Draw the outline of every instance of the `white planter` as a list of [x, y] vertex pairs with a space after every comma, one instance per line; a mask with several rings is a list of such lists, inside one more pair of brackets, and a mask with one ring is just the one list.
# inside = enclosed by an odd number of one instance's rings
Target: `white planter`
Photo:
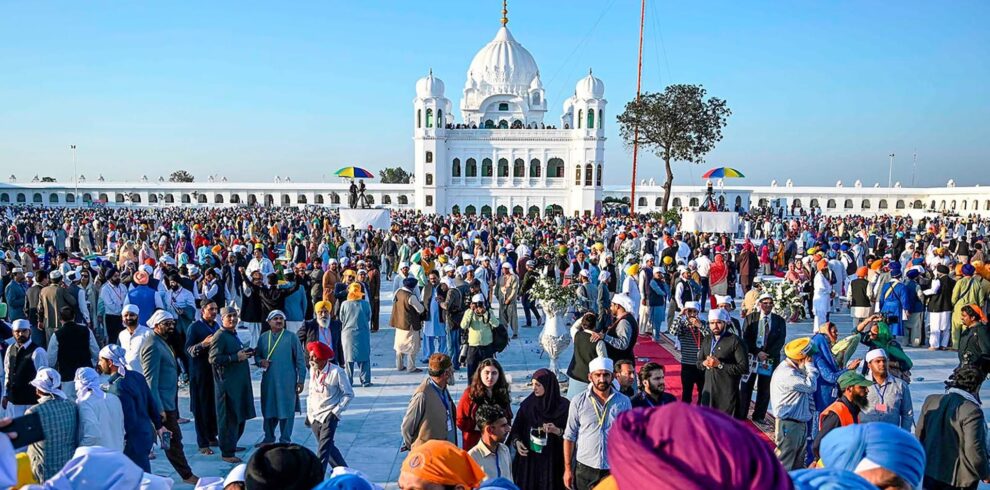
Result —
[[570, 326], [566, 314], [556, 314], [551, 316], [548, 311], [546, 321], [540, 336], [540, 343], [544, 350], [548, 355], [550, 359], [550, 364], [549, 369], [557, 375], [559, 380], [566, 375], [559, 368], [558, 361], [559, 355], [570, 345], [571, 341]]

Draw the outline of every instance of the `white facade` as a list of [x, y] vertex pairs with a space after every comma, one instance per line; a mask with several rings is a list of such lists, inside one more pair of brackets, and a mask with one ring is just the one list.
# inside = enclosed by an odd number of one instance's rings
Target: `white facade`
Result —
[[545, 214], [548, 210], [573, 215], [591, 215], [601, 208], [605, 137], [601, 124], [605, 112], [604, 83], [590, 73], [577, 83], [574, 95], [565, 102], [559, 126], [544, 121], [548, 103], [534, 58], [512, 35], [504, 23], [492, 40], [475, 55], [469, 67], [460, 105], [461, 122], [455, 121], [443, 82], [431, 73], [416, 83], [416, 96], [413, 102], [414, 121], [415, 207], [429, 213], [470, 213], [496, 215]]

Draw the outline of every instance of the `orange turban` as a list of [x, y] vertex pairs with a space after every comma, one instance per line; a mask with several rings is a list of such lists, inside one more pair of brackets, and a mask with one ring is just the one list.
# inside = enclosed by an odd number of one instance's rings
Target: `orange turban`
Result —
[[976, 304], [969, 304], [968, 306], [974, 310], [977, 314], [981, 322], [985, 322], [987, 321], [987, 317], [986, 315], [980, 306]]
[[882, 268], [883, 264], [882, 260], [878, 259], [878, 260], [873, 261], [870, 266], [870, 269], [874, 271], [878, 271]]
[[868, 268], [865, 266], [861, 266], [863, 267], [859, 267], [856, 271], [856, 275], [860, 278], [864, 278], [867, 277], [868, 273]]
[[472, 489], [478, 487], [485, 477], [485, 473], [477, 463], [463, 450], [445, 440], [430, 440], [413, 448], [404, 461], [401, 468], [401, 473], [409, 473], [421, 479], [434, 484], [450, 486], [462, 485]]
[[825, 270], [828, 266], [828, 261], [823, 259], [817, 262], [817, 269], [820, 271]]
[[348, 291], [347, 300], [352, 301], [360, 300], [364, 298], [364, 294], [360, 283], [355, 282], [348, 285]]

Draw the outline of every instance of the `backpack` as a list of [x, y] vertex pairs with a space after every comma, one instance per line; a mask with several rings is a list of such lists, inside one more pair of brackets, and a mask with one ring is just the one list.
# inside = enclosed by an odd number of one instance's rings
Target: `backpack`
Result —
[[505, 324], [499, 323], [500, 324], [492, 329], [492, 341], [491, 348], [497, 353], [503, 352], [509, 343], [510, 339], [507, 328]]

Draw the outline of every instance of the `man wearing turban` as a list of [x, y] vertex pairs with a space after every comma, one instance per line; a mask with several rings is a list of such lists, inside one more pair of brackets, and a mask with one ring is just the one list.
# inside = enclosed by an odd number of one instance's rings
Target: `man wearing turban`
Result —
[[963, 324], [961, 313], [964, 306], [972, 304], [985, 305], [990, 291], [990, 282], [975, 274], [975, 267], [969, 263], [961, 266], [962, 278], [957, 281], [953, 289], [951, 300], [954, 306], [952, 318], [951, 338], [953, 347], [959, 345]]
[[807, 423], [813, 419], [811, 405], [818, 373], [812, 361], [813, 346], [810, 338], [804, 337], [793, 340], [784, 346], [785, 360], [773, 373], [770, 383], [770, 397], [775, 417], [775, 436], [776, 454], [786, 469], [791, 470], [803, 468], [807, 430]]
[[[822, 463], [826, 468], [832, 468], [854, 472], [879, 488], [894, 488], [907, 489], [920, 488], [925, 470], [925, 452], [920, 442], [909, 432], [893, 424], [878, 422], [851, 425], [837, 428], [829, 432], [821, 441], [820, 452]], [[939, 488], [926, 485], [925, 488]]]
[[431, 440], [412, 449], [402, 465], [398, 483], [401, 488], [413, 488], [427, 490], [451, 489], [456, 490], [469, 490], [477, 488], [485, 477], [483, 470], [468, 453], [447, 441]]

